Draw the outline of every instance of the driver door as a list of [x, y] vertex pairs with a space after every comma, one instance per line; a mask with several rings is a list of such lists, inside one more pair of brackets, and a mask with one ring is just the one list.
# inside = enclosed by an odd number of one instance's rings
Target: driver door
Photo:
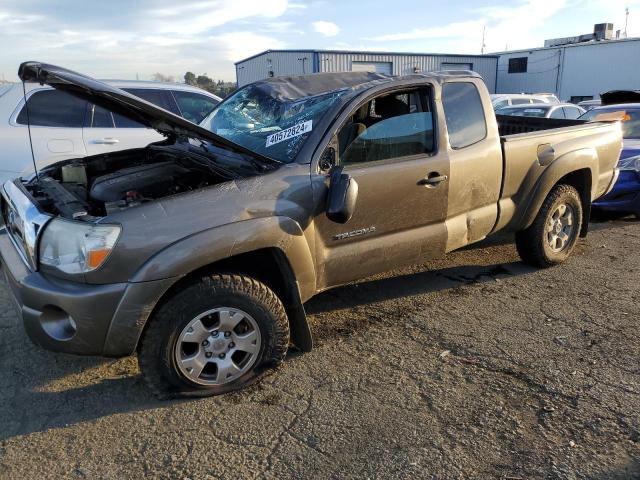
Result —
[[[416, 263], [444, 254], [447, 240], [445, 221], [447, 209], [449, 158], [445, 148], [438, 151], [431, 88], [425, 88], [381, 94], [359, 105], [338, 132], [333, 144], [337, 146], [340, 166], [358, 183], [358, 194], [354, 215], [345, 225], [332, 222], [324, 215], [316, 216], [317, 246], [317, 260], [325, 268], [319, 268], [318, 284], [320, 288], [328, 288], [381, 272]], [[321, 172], [314, 185], [324, 189], [326, 172]]]

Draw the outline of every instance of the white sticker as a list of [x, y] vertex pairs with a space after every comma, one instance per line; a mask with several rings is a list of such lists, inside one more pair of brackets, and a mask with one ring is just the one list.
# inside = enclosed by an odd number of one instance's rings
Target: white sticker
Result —
[[312, 129], [312, 120], [310, 120], [305, 122], [297, 124], [291, 127], [273, 134], [267, 137], [266, 142], [266, 148], [276, 144], [298, 136], [302, 135], [311, 131]]

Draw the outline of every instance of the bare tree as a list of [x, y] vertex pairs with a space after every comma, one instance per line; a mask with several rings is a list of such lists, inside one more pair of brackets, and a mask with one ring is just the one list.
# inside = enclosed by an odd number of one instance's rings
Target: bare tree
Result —
[[162, 82], [169, 82], [174, 83], [175, 81], [175, 77], [170, 75], [165, 75], [161, 73], [157, 72], [152, 75], [152, 80]]

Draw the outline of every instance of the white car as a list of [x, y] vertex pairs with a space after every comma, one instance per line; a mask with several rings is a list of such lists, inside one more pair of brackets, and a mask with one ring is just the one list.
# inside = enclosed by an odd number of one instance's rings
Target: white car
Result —
[[586, 110], [576, 105], [569, 103], [550, 104], [546, 103], [538, 103], [529, 105], [518, 105], [496, 109], [495, 114], [500, 115], [519, 116], [545, 118], [577, 120]]
[[551, 104], [556, 104], [560, 103], [558, 98], [555, 95], [547, 93], [541, 93], [539, 94], [492, 94], [491, 98], [494, 109], [504, 108], [509, 106], [544, 103]]
[[[38, 168], [66, 159], [93, 155], [144, 146], [163, 139], [159, 133], [136, 122], [65, 92], [36, 84], [27, 84], [28, 111], [25, 107], [22, 83], [0, 86], [0, 183], [33, 171], [33, 164], [27, 122], [31, 125], [33, 152]], [[201, 89], [184, 84], [138, 81], [106, 81], [111, 85], [126, 91], [195, 123], [200, 123], [222, 99]]]

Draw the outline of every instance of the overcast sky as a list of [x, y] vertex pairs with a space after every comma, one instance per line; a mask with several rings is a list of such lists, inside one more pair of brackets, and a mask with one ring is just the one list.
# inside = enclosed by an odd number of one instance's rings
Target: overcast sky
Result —
[[624, 29], [625, 7], [630, 7], [628, 34], [640, 36], [640, 0], [518, 0], [481, 2], [470, 0], [376, 0], [366, 1], [344, 0], [307, 1], [297, 0], [114, 0], [95, 2], [84, 0], [0, 0], [0, 79], [15, 80], [19, 63], [28, 59], [53, 63], [101, 78], [148, 79], [156, 72], [181, 78], [187, 70], [225, 80], [235, 80], [234, 62], [267, 49], [292, 48], [346, 49], [447, 53], [480, 53], [483, 27], [486, 27], [485, 52], [542, 46], [545, 39], [590, 33], [594, 23], [614, 22], [614, 29]]

